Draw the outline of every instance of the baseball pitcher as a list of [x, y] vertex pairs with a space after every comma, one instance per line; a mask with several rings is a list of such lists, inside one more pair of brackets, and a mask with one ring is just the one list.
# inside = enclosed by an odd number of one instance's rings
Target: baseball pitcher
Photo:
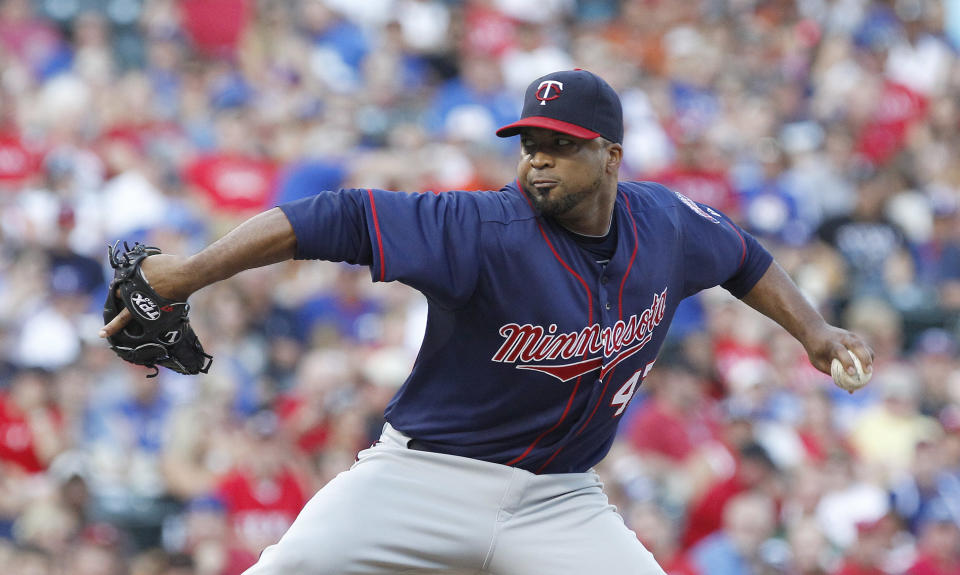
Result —
[[[521, 120], [497, 130], [500, 137], [520, 136], [517, 178], [497, 192], [404, 193], [371, 189], [328, 190], [257, 215], [190, 258], [153, 253], [140, 260], [137, 275], [150, 285], [153, 301], [182, 302], [196, 290], [250, 268], [294, 258], [342, 261], [369, 266], [373, 281], [400, 281], [424, 293], [429, 303], [426, 333], [414, 368], [385, 411], [386, 424], [378, 444], [360, 453], [356, 464], [315, 494], [279, 542], [265, 550], [248, 575], [449, 573], [515, 575], [663, 575], [662, 570], [608, 502], [593, 468], [608, 452], [623, 413], [653, 366], [678, 303], [701, 290], [719, 285], [780, 324], [803, 344], [814, 366], [828, 374], [835, 358], [848, 376], [871, 372], [872, 352], [858, 336], [827, 324], [757, 241], [722, 214], [653, 182], [619, 182], [624, 122], [619, 97], [603, 79], [584, 69], [546, 74], [527, 87]], [[154, 364], [208, 368], [207, 356], [190, 344], [188, 362], [168, 361], [179, 349], [148, 348]], [[100, 335], [112, 339], [142, 320], [123, 300]]]

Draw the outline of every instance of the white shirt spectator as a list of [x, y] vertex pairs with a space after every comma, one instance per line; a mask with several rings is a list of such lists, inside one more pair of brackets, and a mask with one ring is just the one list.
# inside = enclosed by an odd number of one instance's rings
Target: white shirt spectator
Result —
[[952, 58], [950, 48], [941, 40], [929, 35], [921, 36], [914, 45], [905, 40], [893, 46], [889, 51], [885, 71], [888, 78], [924, 95], [930, 96], [942, 93], [946, 86], [949, 76]]
[[521, 21], [543, 23], [556, 21], [560, 16], [570, 13], [574, 6], [574, 0], [494, 0], [495, 7], [506, 15]]
[[501, 61], [502, 72], [505, 84], [511, 94], [522, 95], [531, 78], [536, 78], [557, 70], [565, 70], [574, 68], [573, 61], [569, 54], [558, 47], [550, 45], [541, 45], [530, 51], [512, 49], [506, 52]]
[[71, 364], [79, 355], [81, 346], [77, 330], [70, 320], [52, 306], [43, 307], [38, 313], [29, 316], [23, 325], [17, 344], [17, 358], [22, 365], [55, 370]]
[[108, 238], [120, 238], [138, 230], [150, 229], [160, 225], [164, 222], [167, 207], [166, 198], [145, 176], [134, 170], [118, 174], [103, 187], [103, 206], [111, 206], [104, 213], [104, 229]]
[[450, 22], [450, 15], [449, 8], [442, 3], [435, 0], [402, 0], [397, 8], [397, 18], [400, 24], [404, 41], [416, 51], [427, 53], [438, 51], [442, 49], [447, 39]]

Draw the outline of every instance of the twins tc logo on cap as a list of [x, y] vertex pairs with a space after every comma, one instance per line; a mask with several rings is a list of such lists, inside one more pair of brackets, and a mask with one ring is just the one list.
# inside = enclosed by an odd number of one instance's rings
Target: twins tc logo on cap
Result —
[[524, 101], [520, 119], [497, 130], [497, 136], [508, 137], [519, 134], [523, 128], [538, 128], [551, 130], [586, 139], [601, 137], [616, 143], [623, 143], [623, 120], [621, 104], [618, 96], [611, 86], [598, 76], [588, 71], [578, 69], [556, 72], [539, 77], [529, 84], [524, 95]]
[[535, 95], [541, 106], [546, 105], [546, 102], [559, 98], [563, 90], [563, 83], [555, 80], [546, 80], [540, 83]]

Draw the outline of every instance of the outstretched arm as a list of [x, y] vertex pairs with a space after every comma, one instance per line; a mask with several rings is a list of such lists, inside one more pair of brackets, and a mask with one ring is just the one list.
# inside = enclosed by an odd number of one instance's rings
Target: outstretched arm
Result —
[[[208, 285], [230, 277], [241, 271], [284, 261], [293, 258], [296, 246], [296, 237], [293, 229], [285, 214], [277, 207], [250, 218], [198, 253], [190, 257], [162, 254], [145, 258], [141, 270], [151, 286], [159, 295], [175, 300], [184, 300], [192, 293]], [[130, 313], [125, 309], [109, 323], [102, 328], [99, 334], [101, 338], [111, 336], [129, 322]]]
[[755, 309], [777, 322], [799, 341], [805, 348], [812, 364], [820, 371], [829, 374], [832, 360], [837, 357], [849, 374], [856, 374], [856, 369], [852, 360], [843, 348], [849, 349], [858, 357], [865, 372], [870, 373], [872, 369], [873, 352], [860, 337], [846, 330], [829, 325], [809, 303], [786, 273], [777, 263], [773, 262], [761, 278], [742, 300]]

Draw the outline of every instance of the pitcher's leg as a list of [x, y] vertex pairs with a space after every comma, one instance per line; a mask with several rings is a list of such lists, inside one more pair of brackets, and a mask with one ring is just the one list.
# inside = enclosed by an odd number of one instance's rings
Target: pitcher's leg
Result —
[[[266, 549], [257, 564], [244, 575], [394, 575], [400, 573], [477, 573], [489, 546], [496, 509], [485, 512], [482, 504], [476, 505], [488, 490], [482, 485], [473, 485], [471, 478], [458, 473], [456, 467], [436, 456], [388, 446], [378, 446], [362, 453], [360, 460], [352, 469], [339, 475], [313, 497], [278, 543]], [[491, 497], [496, 504], [495, 489], [488, 485]]]
[[593, 485], [557, 496], [527, 502], [516, 514], [501, 523], [488, 570], [495, 575], [581, 575], [594, 573], [608, 575], [666, 575], [653, 556], [639, 541], [608, 501], [598, 481]]

